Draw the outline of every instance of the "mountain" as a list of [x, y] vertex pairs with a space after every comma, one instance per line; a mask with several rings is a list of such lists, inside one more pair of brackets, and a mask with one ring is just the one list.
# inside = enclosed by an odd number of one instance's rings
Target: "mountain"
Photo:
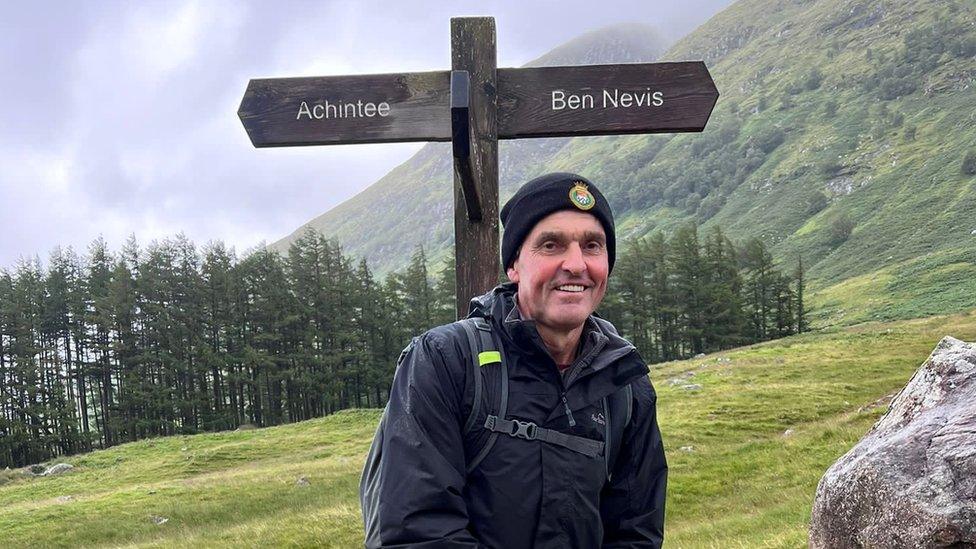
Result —
[[[705, 60], [722, 95], [705, 131], [699, 134], [623, 136], [513, 141], [500, 143], [500, 189], [503, 202], [528, 177], [554, 170], [577, 171], [599, 183], [618, 217], [618, 240], [638, 237], [693, 221], [705, 227], [720, 225], [733, 240], [761, 237], [780, 261], [790, 266], [800, 257], [806, 267], [818, 324], [915, 317], [976, 307], [976, 54], [976, 4], [962, 0], [909, 2], [878, 0], [740, 0], [670, 47], [661, 60]], [[431, 256], [444, 256], [452, 243], [450, 151], [446, 143], [428, 146], [359, 195], [307, 224], [340, 241], [351, 255], [365, 255], [381, 273], [403, 265], [416, 244], [423, 243]], [[592, 33], [553, 51], [539, 61], [595, 60], [597, 50], [626, 58], [600, 58], [600, 62], [634, 61], [633, 52], [654, 50], [611, 44], [618, 34], [640, 40], [640, 31]], [[411, 200], [402, 200], [403, 189], [410, 189]]]

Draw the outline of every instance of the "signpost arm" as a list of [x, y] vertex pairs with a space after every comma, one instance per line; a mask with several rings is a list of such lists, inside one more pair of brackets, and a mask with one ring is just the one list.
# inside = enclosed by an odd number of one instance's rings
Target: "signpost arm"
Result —
[[469, 75], [470, 172], [482, 214], [479, 221], [468, 220], [468, 209], [463, 190], [464, 173], [456, 160], [454, 171], [454, 192], [456, 279], [456, 310], [459, 318], [466, 315], [470, 298], [486, 292], [495, 286], [499, 272], [498, 197], [497, 75], [495, 19], [488, 17], [460, 17], [451, 19], [452, 69], [467, 71]]

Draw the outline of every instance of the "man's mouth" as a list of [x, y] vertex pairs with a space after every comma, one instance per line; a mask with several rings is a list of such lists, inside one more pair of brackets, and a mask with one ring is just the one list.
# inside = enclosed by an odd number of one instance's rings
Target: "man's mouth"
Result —
[[582, 292], [586, 289], [583, 285], [568, 284], [562, 285], [557, 287], [556, 289], [561, 291], [572, 292], [577, 293]]

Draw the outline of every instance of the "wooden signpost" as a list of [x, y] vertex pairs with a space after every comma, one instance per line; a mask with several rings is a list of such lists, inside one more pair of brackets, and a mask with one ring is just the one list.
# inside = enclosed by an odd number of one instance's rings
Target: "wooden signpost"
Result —
[[494, 287], [499, 270], [498, 217], [498, 140], [539, 137], [686, 132], [702, 132], [719, 94], [703, 62], [645, 63], [533, 68], [497, 68], [494, 18], [468, 17], [451, 19], [452, 71], [251, 80], [237, 112], [254, 146], [265, 147], [418, 141], [452, 141], [454, 160], [455, 232], [458, 317], [465, 315], [470, 298]]

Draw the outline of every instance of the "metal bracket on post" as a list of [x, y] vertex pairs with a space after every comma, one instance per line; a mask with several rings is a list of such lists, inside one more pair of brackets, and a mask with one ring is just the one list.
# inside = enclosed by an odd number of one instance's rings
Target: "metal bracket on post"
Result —
[[461, 187], [466, 206], [468, 220], [474, 222], [482, 220], [482, 208], [474, 180], [471, 155], [470, 112], [470, 77], [468, 71], [462, 70], [452, 70], [451, 75], [451, 118], [453, 153], [455, 165], [455, 169], [460, 176]]

